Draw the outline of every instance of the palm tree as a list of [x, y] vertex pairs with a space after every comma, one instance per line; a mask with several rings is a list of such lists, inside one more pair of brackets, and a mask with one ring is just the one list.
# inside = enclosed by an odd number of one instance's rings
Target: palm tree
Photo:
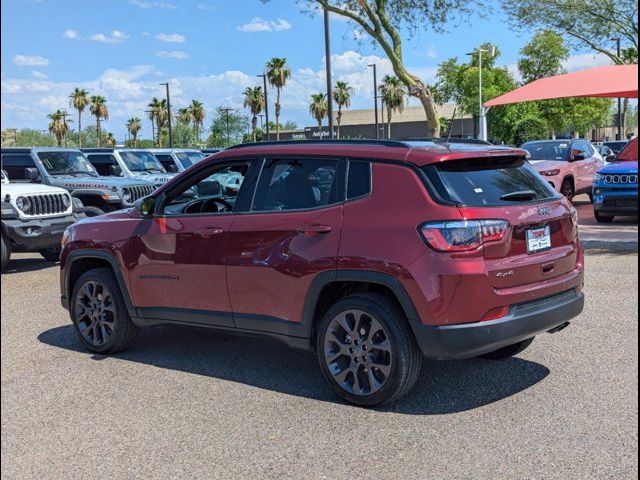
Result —
[[126, 127], [132, 138], [134, 148], [137, 148], [137, 136], [142, 127], [140, 118], [136, 117], [133, 117], [127, 120]]
[[108, 132], [106, 136], [105, 142], [107, 146], [111, 148], [115, 147], [117, 143], [115, 138], [111, 132]]
[[96, 119], [97, 146], [100, 147], [101, 145], [101, 127], [100, 123], [101, 119], [108, 120], [109, 112], [106, 103], [106, 99], [102, 96], [96, 95], [90, 97], [90, 112]]
[[405, 105], [405, 97], [406, 93], [403, 85], [400, 79], [391, 75], [386, 75], [383, 79], [382, 83], [379, 88], [381, 96], [387, 111], [387, 128], [388, 138], [391, 139], [391, 121], [394, 112], [403, 112]]
[[258, 116], [262, 111], [265, 105], [265, 99], [262, 87], [258, 86], [253, 88], [249, 87], [244, 91], [244, 99], [243, 106], [250, 109], [252, 116], [252, 134], [253, 142], [257, 142], [257, 128]]
[[320, 138], [322, 138], [322, 125], [323, 119], [327, 116], [328, 112], [328, 104], [326, 95], [323, 93], [311, 94], [311, 101], [309, 106], [309, 110], [311, 114], [316, 120], [318, 123]]
[[190, 107], [188, 107], [191, 115], [191, 119], [194, 125], [196, 136], [198, 143], [200, 140], [200, 133], [202, 129], [203, 124], [206, 117], [206, 112], [203, 103], [195, 99], [191, 101]]
[[74, 108], [78, 111], [78, 142], [79, 148], [82, 148], [82, 137], [81, 120], [81, 116], [84, 110], [90, 103], [89, 94], [86, 89], [78, 88], [76, 87], [73, 92], [69, 95], [70, 101], [70, 106]]
[[157, 129], [157, 137], [156, 146], [161, 148], [162, 144], [162, 129], [166, 123], [168, 115], [167, 104], [166, 99], [161, 100], [155, 97], [153, 97], [151, 102], [148, 105], [151, 111], [150, 115], [152, 119], [152, 121], [155, 120]]
[[266, 73], [269, 84], [277, 89], [277, 94], [275, 106], [276, 126], [276, 140], [280, 141], [280, 124], [279, 120], [281, 112], [281, 102], [280, 104], [281, 91], [291, 77], [291, 71], [286, 58], [280, 58], [274, 57], [266, 65], [267, 73]]
[[334, 89], [333, 96], [335, 101], [338, 106], [337, 121], [337, 139], [340, 139], [340, 130], [342, 115], [342, 109], [344, 108], [349, 109], [351, 105], [351, 94], [353, 90], [348, 83], [349, 82], [337, 81]]
[[177, 112], [177, 116], [178, 122], [183, 123], [187, 125], [190, 124], [191, 120], [191, 112], [189, 108], [185, 107], [186, 108], [179, 108]]
[[48, 127], [49, 132], [55, 135], [57, 142], [58, 147], [62, 147], [62, 143], [65, 136], [68, 133], [69, 129], [68, 125], [66, 121], [66, 112], [59, 109], [57, 111], [46, 116], [51, 120]]

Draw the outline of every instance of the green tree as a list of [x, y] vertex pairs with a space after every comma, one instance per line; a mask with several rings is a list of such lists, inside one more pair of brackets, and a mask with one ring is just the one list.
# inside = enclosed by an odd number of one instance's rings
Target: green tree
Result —
[[55, 136], [48, 132], [48, 130], [22, 129], [6, 129], [1, 131], [1, 141], [3, 147], [23, 146], [40, 147], [55, 146], [57, 142]]
[[543, 119], [536, 117], [526, 117], [516, 122], [514, 130], [514, 143], [519, 146], [528, 141], [544, 139], [547, 134], [548, 126]]
[[106, 103], [105, 97], [99, 95], [95, 95], [90, 97], [90, 111], [92, 115], [96, 118], [96, 126], [97, 146], [100, 147], [101, 145], [101, 120], [108, 120], [109, 112]]
[[258, 116], [262, 111], [265, 105], [265, 99], [262, 87], [258, 86], [254, 87], [247, 87], [244, 92], [243, 106], [251, 111], [252, 119], [252, 135], [253, 143], [257, 141]]
[[586, 136], [591, 128], [603, 127], [610, 123], [610, 114], [613, 104], [613, 100], [606, 98], [572, 98], [566, 99], [568, 103], [567, 114], [567, 125], [573, 132], [575, 137]]
[[107, 132], [106, 136], [105, 137], [105, 143], [107, 146], [108, 147], [112, 148], [116, 147], [117, 143], [117, 142], [114, 136], [111, 132]]
[[81, 121], [81, 117], [84, 110], [90, 103], [89, 93], [86, 89], [78, 88], [76, 87], [73, 92], [69, 95], [70, 101], [70, 105], [77, 110], [78, 114], [78, 147], [82, 149], [82, 137], [81, 130], [82, 126]]
[[138, 134], [142, 127], [140, 118], [136, 117], [131, 117], [133, 118], [128, 119], [126, 123], [126, 127], [132, 139], [133, 147], [137, 149], [137, 138]]
[[304, 0], [309, 6], [325, 8], [330, 12], [351, 20], [357, 28], [367, 35], [382, 48], [392, 65], [395, 75], [402, 81], [410, 96], [418, 98], [424, 108], [427, 119], [427, 137], [437, 138], [440, 133], [439, 118], [431, 88], [417, 75], [409, 71], [404, 62], [403, 34], [407, 32], [411, 34], [428, 31], [442, 32], [455, 18], [470, 12], [470, 4], [477, 8], [482, 8], [482, 0], [474, 2], [466, 0], [309, 0]]
[[349, 86], [348, 82], [341, 81], [337, 81], [333, 93], [333, 99], [338, 106], [337, 119], [337, 138], [340, 139], [340, 130], [342, 118], [342, 112], [343, 108], [349, 109], [351, 106], [351, 97], [353, 90], [353, 88]]
[[318, 127], [321, 134], [323, 121], [326, 116], [327, 118], [328, 110], [328, 104], [326, 94], [322, 93], [318, 93], [316, 94], [312, 94], [310, 98], [309, 111], [318, 124]]
[[148, 106], [150, 110], [149, 116], [156, 125], [156, 133], [157, 137], [156, 142], [156, 147], [162, 147], [164, 135], [164, 127], [166, 126], [168, 117], [168, 111], [166, 99], [159, 99], [154, 96]]
[[188, 107], [193, 124], [195, 132], [196, 139], [196, 143], [199, 143], [200, 139], [200, 132], [202, 131], [202, 127], [206, 118], [206, 112], [203, 103], [197, 100], [193, 99]]
[[587, 47], [608, 57], [616, 64], [624, 64], [628, 62], [614, 50], [612, 38], [620, 37], [625, 46], [638, 50], [638, 5], [636, 0], [500, 0], [513, 25], [526, 31], [530, 31], [540, 28], [552, 29], [569, 39], [572, 46], [581, 50]]
[[379, 88], [381, 96], [387, 112], [387, 136], [390, 140], [392, 138], [391, 131], [391, 123], [393, 115], [396, 112], [401, 113], [404, 109], [406, 103], [405, 100], [405, 91], [404, 86], [400, 79], [391, 75], [385, 75]]
[[250, 130], [250, 118], [238, 111], [230, 111], [228, 114], [224, 107], [217, 107], [213, 115], [209, 131], [210, 132], [206, 142], [207, 147], [227, 147], [227, 119], [229, 130], [229, 145], [234, 145], [242, 142], [244, 135]]
[[564, 66], [564, 62], [569, 58], [570, 50], [566, 47], [563, 36], [551, 30], [543, 30], [537, 32], [531, 40], [520, 51], [521, 57], [518, 61], [518, 68], [522, 76], [524, 84], [546, 77], [566, 73]]
[[55, 112], [46, 116], [51, 120], [48, 126], [48, 131], [55, 136], [57, 143], [57, 147], [62, 147], [62, 143], [64, 138], [67, 134], [69, 130], [68, 124], [66, 120], [66, 112], [59, 109]]
[[280, 125], [279, 121], [281, 113], [281, 92], [287, 82], [291, 77], [291, 71], [286, 58], [273, 57], [266, 65], [266, 73], [269, 84], [276, 88], [277, 93], [275, 106], [276, 128], [276, 140], [280, 141]]
[[282, 128], [284, 130], [290, 131], [291, 130], [297, 130], [298, 128], [298, 126], [296, 122], [292, 121], [286, 121]]
[[187, 107], [183, 107], [185, 108], [179, 108], [177, 111], [177, 120], [180, 124], [181, 123], [189, 125], [191, 122], [191, 113], [189, 108]]
[[174, 148], [192, 148], [198, 144], [198, 140], [196, 136], [196, 132], [192, 126], [188, 123], [178, 121], [173, 125], [172, 132], [173, 144]]

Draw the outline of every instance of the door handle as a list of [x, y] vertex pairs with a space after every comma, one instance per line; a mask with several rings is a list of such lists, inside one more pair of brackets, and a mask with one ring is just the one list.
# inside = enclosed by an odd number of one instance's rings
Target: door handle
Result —
[[223, 233], [223, 229], [218, 227], [208, 227], [195, 231], [195, 235], [200, 236], [204, 238], [211, 238], [216, 235]]
[[299, 228], [298, 232], [310, 237], [319, 234], [326, 234], [331, 232], [333, 228], [331, 226], [323, 225], [306, 225]]

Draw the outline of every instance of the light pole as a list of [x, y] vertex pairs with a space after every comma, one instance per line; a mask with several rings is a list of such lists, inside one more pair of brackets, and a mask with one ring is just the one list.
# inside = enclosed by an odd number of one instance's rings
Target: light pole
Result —
[[478, 137], [480, 139], [486, 141], [488, 136], [487, 128], [486, 115], [489, 109], [484, 106], [482, 101], [483, 97], [482, 92], [482, 53], [489, 53], [491, 57], [495, 56], [495, 47], [492, 46], [491, 49], [487, 49], [479, 48], [474, 51], [467, 54], [473, 56], [477, 51], [478, 57], [479, 79], [479, 114]]
[[333, 106], [333, 92], [331, 62], [330, 24], [330, 18], [328, 9], [324, 7], [324, 20], [325, 42], [326, 70], [327, 92], [328, 113], [329, 119], [329, 140], [334, 140], [334, 129]]
[[265, 141], [269, 141], [270, 130], [269, 121], [269, 107], [268, 100], [267, 79], [267, 75], [265, 74], [256, 75], [263, 79], [264, 94], [265, 104], [265, 110], [266, 130], [266, 134]]
[[164, 85], [166, 88], [167, 112], [168, 122], [169, 148], [173, 148], [172, 135], [172, 120], [170, 100], [169, 81], [165, 83], [160, 83], [160, 85]]
[[236, 109], [230, 108], [226, 108], [222, 110], [224, 110], [226, 114], [226, 127], [227, 145], [227, 149], [230, 145], [230, 120], [229, 113], [235, 110]]
[[373, 69], [374, 94], [374, 101], [375, 121], [375, 125], [376, 139], [380, 138], [379, 122], [378, 109], [378, 94], [377, 71], [377, 64], [371, 64], [367, 66]]
[[[617, 122], [616, 120], [617, 129], [616, 140], [622, 140], [623, 136], [623, 124], [622, 99], [619, 97], [617, 100]], [[618, 37], [611, 40], [617, 41], [616, 42], [618, 60], [621, 56], [621, 39], [622, 38]]]

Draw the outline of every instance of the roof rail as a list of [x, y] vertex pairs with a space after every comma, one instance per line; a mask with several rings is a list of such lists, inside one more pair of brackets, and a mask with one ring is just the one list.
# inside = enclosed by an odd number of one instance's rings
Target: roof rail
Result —
[[316, 145], [334, 144], [343, 145], [374, 145], [401, 148], [407, 148], [411, 146], [405, 142], [394, 140], [328, 140], [297, 140], [275, 141], [261, 142], [238, 144], [227, 148], [226, 150], [237, 149], [258, 146], [299, 145], [307, 145], [311, 144]]

